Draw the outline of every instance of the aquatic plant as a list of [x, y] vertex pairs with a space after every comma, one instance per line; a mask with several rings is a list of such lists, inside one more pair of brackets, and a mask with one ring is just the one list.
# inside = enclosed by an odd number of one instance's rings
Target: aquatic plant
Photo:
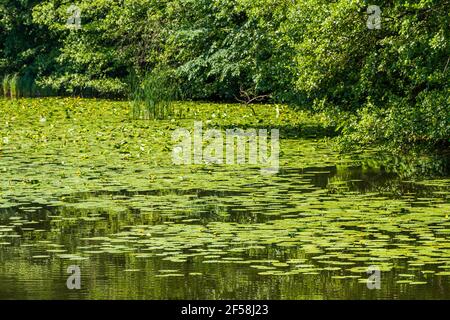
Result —
[[[171, 133], [178, 127], [193, 127], [193, 117], [221, 129], [252, 126], [256, 122], [253, 113], [245, 105], [198, 103], [173, 103], [186, 114], [186, 118], [172, 121], [129, 121], [129, 104], [121, 101], [57, 98], [23, 99], [2, 101], [2, 120], [9, 125], [0, 126], [0, 173], [0, 249], [3, 275], [16, 277], [17, 281], [6, 284], [9, 291], [21, 296], [22, 290], [9, 290], [51, 273], [48, 286], [34, 287], [33, 294], [60, 294], [54, 291], [60, 274], [66, 279], [64, 264], [75, 262], [84, 270], [95, 270], [99, 277], [107, 277], [110, 290], [96, 291], [95, 276], [85, 275], [87, 290], [82, 294], [92, 298], [169, 297], [182, 297], [186, 294], [208, 297], [228, 297], [230, 285], [241, 288], [236, 297], [279, 297], [274, 285], [282, 284], [284, 297], [324, 294], [329, 298], [368, 294], [378, 297], [443, 296], [438, 286], [450, 278], [449, 176], [407, 181], [369, 151], [359, 154], [340, 155], [327, 141], [306, 137], [282, 138], [285, 126], [320, 126], [320, 120], [305, 112], [296, 112], [283, 108], [278, 119], [271, 105], [258, 105], [257, 120], [262, 127], [280, 127], [280, 173], [272, 176], [260, 175], [258, 167], [251, 165], [174, 165], [171, 160]], [[367, 268], [375, 264], [383, 274], [381, 290], [367, 291]], [[123, 290], [138, 283], [168, 290]], [[199, 285], [207, 277], [215, 281]], [[254, 284], [263, 289], [255, 293]], [[422, 291], [414, 291], [415, 286], [421, 286]], [[194, 285], [184, 287], [181, 282]]]
[[146, 74], [141, 82], [134, 88], [132, 88], [132, 100], [131, 104], [132, 108], [132, 115], [134, 119], [167, 119], [173, 116], [175, 111], [173, 102], [175, 101], [178, 95], [178, 88], [171, 76], [170, 71], [165, 70], [156, 69]]
[[9, 75], [5, 75], [2, 80], [2, 92], [4, 97], [8, 97], [10, 96], [9, 85], [9, 80], [10, 76]]
[[34, 79], [31, 75], [27, 74], [25, 75], [14, 74], [10, 75], [7, 75], [3, 78], [2, 83], [1, 90], [4, 97], [14, 99], [25, 97], [33, 97], [41, 95], [49, 95], [50, 91], [40, 87], [36, 85]]
[[17, 98], [18, 98], [20, 94], [19, 91], [19, 76], [16, 74], [13, 75], [13, 76], [9, 78], [9, 84], [10, 96], [12, 99]]

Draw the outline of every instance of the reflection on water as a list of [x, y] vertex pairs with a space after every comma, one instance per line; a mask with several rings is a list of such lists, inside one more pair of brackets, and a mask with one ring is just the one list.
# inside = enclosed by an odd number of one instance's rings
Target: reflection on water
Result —
[[[184, 187], [134, 190], [98, 190], [94, 192], [76, 192], [34, 202], [12, 200], [1, 209], [0, 298], [87, 299], [284, 299], [449, 298], [450, 264], [450, 228], [448, 196], [449, 179], [429, 180], [418, 182], [404, 181], [396, 175], [379, 168], [365, 167], [346, 161], [344, 165], [330, 165], [306, 167], [285, 166], [276, 177], [268, 178], [257, 174], [255, 167], [229, 171], [224, 167], [212, 171], [201, 167], [191, 175], [210, 177], [206, 189], [202, 180], [192, 181]], [[67, 268], [71, 265], [81, 266], [82, 290], [67, 290]], [[366, 285], [368, 265], [378, 265], [382, 271], [381, 290], [369, 290]], [[304, 141], [291, 141], [292, 144], [309, 143]], [[171, 179], [169, 170], [164, 178]]]
[[[176, 124], [169, 122], [133, 122], [124, 120], [125, 109], [122, 105], [99, 101], [92, 106], [80, 100], [41, 100], [47, 119], [45, 125], [39, 122], [34, 109], [5, 104], [0, 135], [9, 138], [0, 147], [0, 299], [293, 299], [450, 298], [450, 220], [448, 158], [425, 160], [409, 164], [372, 152], [343, 156], [332, 150], [326, 142], [312, 138], [281, 139], [280, 170], [277, 175], [261, 175], [259, 167], [249, 165], [235, 166], [172, 166], [170, 152], [171, 132], [178, 127], [192, 127], [192, 118]], [[219, 121], [232, 125], [249, 120], [241, 115], [249, 110], [227, 105]], [[67, 290], [68, 267], [75, 265], [81, 268], [81, 290]], [[382, 274], [380, 290], [368, 290], [368, 266], [377, 266]], [[262, 125], [270, 128], [274, 120], [270, 118], [271, 108], [260, 110]], [[212, 120], [206, 105], [198, 114]], [[71, 117], [66, 117], [66, 108], [71, 108]], [[210, 113], [218, 114], [216, 105]], [[222, 128], [223, 123], [210, 123]], [[32, 103], [23, 99], [18, 103]]]

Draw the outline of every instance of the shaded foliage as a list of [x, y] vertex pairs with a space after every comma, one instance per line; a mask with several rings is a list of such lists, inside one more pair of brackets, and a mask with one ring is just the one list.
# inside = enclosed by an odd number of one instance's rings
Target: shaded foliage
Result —
[[80, 0], [75, 3], [82, 12], [82, 29], [67, 28], [68, 8], [73, 2], [66, 0], [22, 1], [2, 0], [0, 5], [0, 76], [10, 81], [14, 75], [31, 79], [37, 88], [50, 88], [54, 93], [90, 96], [125, 97], [131, 93], [130, 74], [144, 83], [147, 75], [158, 69], [170, 70], [185, 99], [281, 102], [326, 113], [342, 135], [342, 146], [366, 145], [378, 143], [401, 149], [414, 145], [448, 147], [450, 132], [449, 116], [450, 112], [449, 65], [450, 3], [445, 0], [415, 0], [374, 1], [381, 9], [381, 29], [369, 29], [366, 22], [371, 14], [363, 0], [340, 0], [331, 2], [323, 0], [235, 0]]

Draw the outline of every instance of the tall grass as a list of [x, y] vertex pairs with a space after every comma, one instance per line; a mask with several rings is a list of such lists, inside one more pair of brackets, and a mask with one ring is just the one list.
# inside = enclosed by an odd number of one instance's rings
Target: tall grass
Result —
[[2, 93], [4, 97], [8, 97], [10, 96], [9, 85], [9, 80], [10, 76], [8, 75], [4, 76], [4, 77], [2, 81]]
[[16, 99], [23, 97], [30, 97], [49, 96], [55, 94], [51, 88], [38, 86], [31, 75], [25, 75], [11, 74], [3, 77], [1, 81], [1, 94], [6, 98]]
[[174, 104], [173, 102], [178, 98], [178, 87], [176, 83], [168, 70], [155, 70], [143, 76], [145, 78], [141, 81], [135, 79], [132, 89], [132, 100], [131, 104], [132, 108], [132, 115], [134, 119], [167, 119], [175, 115]]
[[10, 78], [9, 83], [10, 95], [11, 99], [15, 99], [19, 97], [20, 96], [19, 87], [20, 89], [19, 82], [20, 77], [16, 74], [15, 74], [11, 77]]

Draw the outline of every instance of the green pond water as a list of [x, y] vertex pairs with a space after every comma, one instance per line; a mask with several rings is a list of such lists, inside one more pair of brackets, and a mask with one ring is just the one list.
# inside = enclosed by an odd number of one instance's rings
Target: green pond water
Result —
[[[396, 170], [396, 160], [374, 151], [342, 155], [335, 151], [323, 136], [323, 119], [281, 108], [279, 118], [272, 106], [260, 106], [256, 116], [244, 106], [187, 103], [179, 106], [181, 120], [153, 121], [130, 120], [125, 102], [73, 99], [26, 99], [18, 101], [0, 100], [0, 299], [395, 299], [401, 298], [450, 299], [450, 177], [445, 170], [426, 178]], [[257, 165], [173, 165], [171, 133], [178, 127], [192, 129], [194, 120], [203, 120], [205, 126], [217, 128], [241, 127], [280, 128], [280, 171], [273, 175], [263, 175]], [[69, 290], [66, 285], [68, 266], [79, 266], [81, 273], [81, 289]], [[380, 271], [380, 289], [368, 289], [368, 266], [377, 266]]]

